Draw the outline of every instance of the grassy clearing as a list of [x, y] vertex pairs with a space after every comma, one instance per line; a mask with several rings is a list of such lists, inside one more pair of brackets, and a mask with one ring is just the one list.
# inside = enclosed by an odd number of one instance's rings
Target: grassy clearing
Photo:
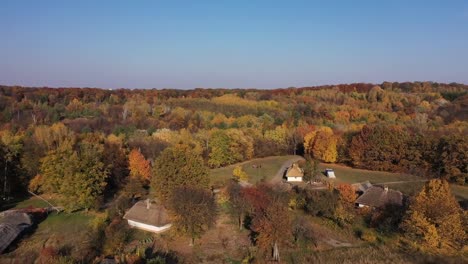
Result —
[[[409, 174], [378, 171], [373, 171], [353, 168], [337, 164], [325, 164], [323, 163], [318, 166], [322, 172], [327, 168], [334, 169], [338, 182], [353, 183], [363, 182], [368, 180], [372, 183], [386, 183], [391, 188], [400, 191], [406, 195], [413, 195], [417, 193], [421, 190], [425, 183], [423, 178]], [[468, 199], [468, 187], [456, 185], [451, 185], [452, 192], [458, 200], [464, 200]], [[402, 181], [408, 181], [406, 182], [400, 182]]]
[[468, 200], [468, 187], [464, 186], [456, 185], [451, 185], [452, 192], [458, 200]]
[[[21, 238], [17, 244], [17, 248], [11, 252], [0, 256], [0, 264], [4, 261], [8, 263], [8, 260], [15, 260], [15, 263], [33, 263], [37, 258], [44, 247], [53, 247], [69, 254], [76, 259], [82, 259], [87, 253], [92, 242], [89, 237], [90, 223], [96, 216], [92, 213], [87, 214], [83, 212], [69, 213], [62, 212], [58, 214], [54, 213], [49, 214], [48, 217], [38, 224], [36, 228]], [[35, 198], [31, 198], [24, 201], [18, 202], [15, 208], [25, 208], [31, 206], [43, 207], [45, 203], [39, 199]]]
[[401, 192], [406, 195], [411, 196], [416, 194], [420, 192], [425, 184], [427, 182], [408, 182], [404, 183], [400, 183], [388, 184], [389, 188], [400, 191]]
[[[216, 185], [220, 185], [232, 177], [232, 172], [235, 167], [240, 165], [249, 176], [250, 178], [249, 182], [255, 183], [263, 179], [268, 180], [274, 177], [283, 164], [285, 162], [290, 159], [296, 156], [292, 155], [286, 156], [275, 156], [263, 158], [255, 159], [221, 168], [214, 169], [210, 170], [210, 175], [211, 184]], [[253, 168], [252, 165], [261, 165], [261, 168]]]
[[[18, 202], [15, 206], [14, 208], [21, 209], [19, 208], [38, 207], [50, 207], [50, 205], [45, 202], [44, 201], [34, 197], [31, 198], [23, 201]], [[53, 204], [55, 204], [53, 200], [47, 200]]]
[[400, 173], [395, 173], [379, 171], [373, 171], [353, 168], [342, 165], [336, 164], [326, 164], [322, 163], [318, 166], [323, 172], [326, 168], [330, 168], [334, 170], [338, 181], [348, 183], [352, 183], [363, 182], [368, 180], [372, 183], [394, 182], [397, 181], [408, 181], [421, 180], [421, 178], [416, 176]]

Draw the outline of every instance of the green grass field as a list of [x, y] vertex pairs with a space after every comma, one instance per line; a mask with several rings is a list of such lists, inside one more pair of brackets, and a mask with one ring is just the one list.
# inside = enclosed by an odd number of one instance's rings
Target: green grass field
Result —
[[[33, 198], [28, 199], [18, 202], [15, 206], [15, 208], [20, 208], [37, 207], [47, 207], [51, 206], [42, 200], [33, 197]], [[47, 200], [53, 204], [54, 204], [55, 201], [51, 199]]]
[[[294, 157], [296, 157], [292, 155], [287, 156], [275, 156], [263, 158], [255, 159], [245, 162], [231, 165], [226, 167], [214, 169], [210, 170], [210, 180], [212, 185], [221, 185], [225, 182], [232, 177], [232, 171], [236, 166], [241, 165], [244, 170], [249, 176], [249, 182], [254, 183], [258, 182], [262, 179], [268, 180], [272, 178], [286, 161]], [[261, 168], [253, 168], [252, 165], [261, 165]]]
[[[385, 183], [392, 189], [398, 190], [407, 195], [413, 195], [417, 193], [421, 190], [425, 183], [423, 178], [408, 174], [366, 170], [353, 168], [337, 164], [322, 164], [319, 165], [320, 170], [323, 171], [327, 168], [332, 168], [335, 172], [337, 182], [354, 183], [363, 182], [368, 180], [372, 183]], [[468, 199], [468, 187], [451, 184], [452, 192], [458, 200]], [[409, 181], [407, 182], [400, 182], [402, 181]]]
[[333, 169], [337, 178], [337, 181], [341, 182], [350, 183], [354, 183], [366, 181], [368, 180], [372, 183], [395, 182], [398, 181], [407, 181], [422, 180], [419, 177], [407, 174], [399, 173], [394, 173], [378, 171], [373, 171], [353, 168], [337, 164], [325, 164], [323, 163], [319, 165], [320, 170], [323, 171], [327, 168]]
[[[422, 186], [424, 185], [423, 178], [408, 174], [366, 170], [353, 168], [338, 164], [330, 164], [320, 163], [319, 168], [322, 172], [327, 168], [333, 169], [337, 178], [336, 182], [353, 183], [368, 181], [375, 184], [380, 183], [385, 183], [392, 189], [398, 190], [407, 195], [413, 195], [421, 190]], [[232, 170], [240, 164], [250, 177], [249, 183], [255, 183], [263, 179], [268, 180], [272, 178], [286, 161], [294, 157], [291, 155], [289, 156], [276, 156], [256, 159], [237, 164], [232, 165], [225, 167], [210, 170], [210, 180], [212, 185], [223, 185], [226, 181], [232, 177]], [[468, 187], [455, 185], [451, 185], [453, 193], [458, 200], [468, 199]], [[262, 165], [258, 169], [251, 167], [254, 165]]]
[[[62, 212], [58, 214], [54, 212], [50, 214], [41, 222], [37, 226], [30, 234], [23, 236], [17, 244], [17, 248], [13, 252], [2, 255], [0, 259], [1, 264], [3, 260], [12, 259], [18, 260], [14, 263], [30, 263], [36, 259], [44, 246], [51, 247], [70, 252], [69, 254], [79, 259], [89, 246], [91, 242], [87, 233], [91, 228], [90, 223], [96, 216], [91, 213], [87, 214], [83, 212], [69, 213]], [[14, 208], [41, 207], [48, 207], [46, 203], [37, 198], [33, 197], [26, 200], [18, 202]]]

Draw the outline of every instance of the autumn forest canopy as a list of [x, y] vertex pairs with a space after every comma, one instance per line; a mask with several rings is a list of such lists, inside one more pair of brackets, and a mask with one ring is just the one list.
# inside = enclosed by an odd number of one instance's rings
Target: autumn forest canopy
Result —
[[[171, 90], [110, 90], [82, 88], [58, 88], [60, 89], [0, 86], [0, 111], [2, 164], [8, 171], [8, 191], [22, 192], [36, 175], [61, 173], [54, 160], [63, 156], [69, 159], [67, 169], [86, 174], [91, 164], [96, 167], [98, 182], [116, 184], [127, 176], [127, 154], [137, 149], [147, 161], [155, 161], [165, 148], [182, 142], [189, 145], [202, 156], [204, 163], [213, 169], [256, 157], [308, 153], [320, 161], [344, 163], [360, 168], [411, 173], [426, 178], [443, 178], [463, 186], [467, 181], [467, 85], [454, 83], [444, 84], [427, 82], [397, 83], [386, 82], [379, 85], [361, 83], [342, 85], [269, 90], [217, 89]], [[52, 188], [59, 183], [52, 180], [43, 187]]]
[[[393, 247], [386, 240], [397, 234], [402, 234], [399, 245], [429, 254], [456, 255], [466, 242], [466, 213], [451, 193], [453, 186], [464, 189], [468, 182], [468, 85], [454, 83], [414, 82], [398, 83], [385, 82], [380, 84], [363, 83], [269, 90], [243, 89], [144, 90], [81, 88], [63, 88], [0, 86], [0, 169], [1, 205], [8, 208], [10, 198], [23, 199], [30, 194], [43, 195], [57, 204], [71, 217], [81, 217], [82, 212], [92, 212], [94, 222], [89, 226], [88, 241], [99, 241], [100, 245], [88, 246], [89, 252], [80, 257], [89, 260], [98, 256], [118, 256], [130, 241], [131, 233], [122, 216], [136, 201], [148, 199], [169, 210], [174, 232], [189, 237], [192, 245], [227, 215], [235, 219], [234, 234], [250, 238], [256, 252], [241, 253], [251, 263], [271, 258], [278, 262], [281, 249], [293, 256], [306, 248], [318, 250], [317, 220], [322, 224], [327, 221], [341, 230], [349, 230], [362, 241]], [[367, 210], [356, 208], [357, 190], [344, 182], [324, 180], [319, 171], [319, 165], [334, 163], [371, 171], [395, 172], [411, 181], [429, 181], [414, 197], [401, 197], [398, 203]], [[257, 184], [239, 163], [269, 156], [306, 158], [302, 161], [304, 185], [297, 186], [260, 180]], [[73, 250], [66, 254], [44, 246], [38, 256], [55, 260], [74, 255]], [[210, 172], [233, 164], [226, 181], [214, 179]], [[133, 252], [126, 255], [127, 261], [132, 258], [141, 259], [141, 254]], [[322, 184], [323, 189], [310, 189], [311, 182]], [[314, 253], [302, 257], [311, 261]], [[171, 259], [164, 254], [164, 261]], [[148, 259], [161, 257], [152, 255]]]

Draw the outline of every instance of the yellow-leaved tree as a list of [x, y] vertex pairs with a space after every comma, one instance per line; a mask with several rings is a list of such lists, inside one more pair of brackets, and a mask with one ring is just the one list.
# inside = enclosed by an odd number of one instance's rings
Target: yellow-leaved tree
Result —
[[451, 192], [450, 187], [446, 180], [435, 179], [430, 181], [425, 185], [420, 193], [416, 195], [412, 201], [400, 227], [404, 233], [407, 242], [416, 248], [433, 253], [452, 254], [462, 249], [467, 242], [466, 227], [464, 223], [465, 213], [460, 206]]
[[311, 154], [313, 158], [321, 160], [325, 162], [329, 162], [331, 163], [336, 162], [338, 154], [337, 151], [337, 139], [333, 132], [331, 128], [327, 127], [322, 127], [317, 130], [310, 132], [304, 136], [304, 146], [306, 153]]
[[247, 173], [245, 172], [241, 166], [236, 166], [233, 171], [233, 176], [237, 181], [246, 182], [248, 181], [249, 177]]

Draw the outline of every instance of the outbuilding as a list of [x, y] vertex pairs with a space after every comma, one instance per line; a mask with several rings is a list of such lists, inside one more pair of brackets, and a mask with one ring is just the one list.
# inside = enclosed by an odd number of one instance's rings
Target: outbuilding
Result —
[[130, 208], [130, 210], [125, 214], [123, 218], [127, 220], [129, 225], [133, 227], [147, 231], [156, 233], [160, 233], [166, 231], [170, 228], [172, 224], [170, 223], [168, 214], [166, 209], [161, 205], [152, 204], [148, 199], [144, 201], [140, 201]]
[[335, 173], [333, 169], [328, 169], [328, 167], [325, 171], [326, 176], [329, 178], [336, 178]]

